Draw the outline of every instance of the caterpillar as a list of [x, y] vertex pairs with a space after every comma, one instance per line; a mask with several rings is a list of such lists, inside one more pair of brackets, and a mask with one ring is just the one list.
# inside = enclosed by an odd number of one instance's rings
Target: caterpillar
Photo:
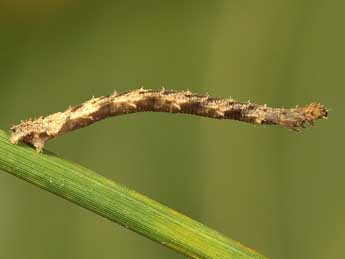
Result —
[[307, 122], [311, 124], [318, 119], [327, 117], [328, 111], [324, 106], [318, 103], [312, 103], [304, 107], [287, 109], [283, 108], [271, 108], [266, 105], [260, 105], [248, 102], [240, 102], [231, 98], [227, 99], [205, 95], [194, 94], [189, 91], [158, 90], [144, 89], [142, 88], [121, 93], [113, 93], [112, 95], [93, 98], [79, 105], [69, 108], [63, 112], [56, 113], [43, 117], [37, 119], [24, 121], [17, 125], [11, 127], [11, 143], [16, 144], [20, 141], [31, 144], [36, 148], [37, 152], [42, 152], [45, 144], [48, 140], [77, 129], [84, 127], [111, 116], [116, 116], [139, 112], [163, 112], [188, 114], [218, 119], [230, 119], [260, 125], [280, 125], [293, 130], [298, 131], [305, 126]]

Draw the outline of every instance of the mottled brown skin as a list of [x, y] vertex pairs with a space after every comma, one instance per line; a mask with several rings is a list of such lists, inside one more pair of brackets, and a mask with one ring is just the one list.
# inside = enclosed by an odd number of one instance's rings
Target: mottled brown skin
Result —
[[327, 109], [323, 106], [317, 103], [313, 103], [305, 107], [288, 109], [280, 108], [270, 108], [265, 105], [259, 105], [251, 103], [243, 103], [230, 99], [226, 99], [211, 97], [207, 95], [201, 95], [193, 94], [189, 91], [151, 90], [139, 89], [97, 98], [93, 98], [77, 106], [68, 108], [66, 111], [57, 113], [44, 117], [33, 120], [29, 120], [12, 127], [11, 142], [15, 144], [21, 141], [31, 144], [35, 147], [38, 152], [42, 151], [46, 142], [50, 139], [76, 129], [84, 127], [108, 117], [122, 115], [139, 112], [159, 112], [182, 113], [219, 119], [231, 119], [261, 125], [280, 125], [297, 131], [304, 127], [306, 122], [312, 124], [314, 120], [327, 117], [328, 113]]

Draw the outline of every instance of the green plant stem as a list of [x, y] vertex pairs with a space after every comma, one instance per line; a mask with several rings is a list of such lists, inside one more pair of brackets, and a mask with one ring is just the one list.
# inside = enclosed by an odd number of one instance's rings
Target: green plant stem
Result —
[[265, 257], [252, 250], [193, 220], [136, 192], [114, 182], [92, 171], [74, 163], [64, 160], [48, 152], [39, 154], [32, 148], [24, 144], [14, 145], [10, 143], [8, 134], [0, 129], [0, 169], [20, 178], [79, 205], [145, 236], [192, 258], [214, 258], [221, 259], [225, 258], [238, 259], [265, 259]]

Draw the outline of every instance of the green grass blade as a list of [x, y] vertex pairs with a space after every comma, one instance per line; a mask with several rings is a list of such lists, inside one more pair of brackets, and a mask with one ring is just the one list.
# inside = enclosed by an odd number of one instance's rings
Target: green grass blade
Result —
[[0, 169], [27, 181], [111, 220], [181, 253], [193, 258], [242, 259], [265, 259], [265, 257], [252, 250], [193, 220], [136, 192], [131, 190], [79, 165], [62, 159], [48, 152], [42, 154], [36, 153], [34, 149], [23, 144], [17, 145], [10, 144], [8, 134], [0, 130]]

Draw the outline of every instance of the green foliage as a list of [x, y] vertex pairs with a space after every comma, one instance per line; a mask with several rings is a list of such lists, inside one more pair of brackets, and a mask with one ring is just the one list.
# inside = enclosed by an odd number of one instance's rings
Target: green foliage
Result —
[[64, 160], [48, 152], [41, 154], [35, 152], [33, 148], [23, 144], [17, 145], [10, 144], [8, 133], [0, 131], [0, 169], [20, 178], [79, 205], [145, 236], [192, 258], [198, 258], [265, 259], [265, 257], [248, 248], [197, 222], [138, 193], [116, 183], [92, 171], [81, 166]]

